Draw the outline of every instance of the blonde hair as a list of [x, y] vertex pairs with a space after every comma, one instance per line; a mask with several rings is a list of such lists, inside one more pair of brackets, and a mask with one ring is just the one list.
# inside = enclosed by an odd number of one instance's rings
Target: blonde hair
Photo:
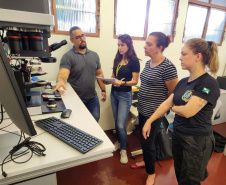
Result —
[[217, 75], [216, 74], [219, 68], [219, 62], [218, 51], [216, 43], [213, 41], [206, 41], [203, 39], [194, 38], [189, 40], [185, 43], [192, 51], [195, 54], [201, 53], [202, 55], [202, 61], [204, 65], [208, 67], [213, 75]]

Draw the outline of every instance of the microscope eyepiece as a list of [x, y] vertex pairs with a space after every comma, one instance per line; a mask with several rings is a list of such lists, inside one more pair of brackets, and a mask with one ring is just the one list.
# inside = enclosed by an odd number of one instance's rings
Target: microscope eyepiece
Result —
[[54, 51], [61, 47], [62, 46], [67, 44], [67, 41], [65, 40], [63, 40], [59, 43], [54, 43], [49, 46], [50, 50], [50, 52]]

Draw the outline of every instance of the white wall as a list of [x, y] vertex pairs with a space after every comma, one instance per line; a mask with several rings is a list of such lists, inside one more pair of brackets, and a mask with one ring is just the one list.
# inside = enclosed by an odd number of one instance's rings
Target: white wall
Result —
[[[100, 38], [87, 37], [88, 48], [97, 52], [99, 55], [105, 77], [110, 77], [112, 72], [113, 60], [117, 51], [117, 39], [113, 39], [114, 13], [114, 0], [100, 0], [100, 14], [101, 18], [100, 27]], [[187, 8], [188, 4], [188, 0], [180, 1], [179, 8], [179, 15], [177, 19], [176, 30], [176, 36], [173, 43], [172, 42], [166, 50], [165, 49], [164, 55], [172, 61], [176, 66], [178, 71], [179, 79], [188, 76], [188, 72], [181, 69], [179, 58], [182, 45], [182, 40]], [[72, 46], [69, 39], [69, 36], [61, 35], [52, 35], [49, 40], [49, 44], [60, 41], [66, 39], [69, 43], [56, 51], [52, 52], [52, 56], [57, 57], [57, 63], [51, 64], [42, 64], [43, 70], [49, 73], [41, 78], [43, 79], [50, 80], [55, 80], [58, 72], [60, 60], [63, 54], [71, 48]], [[101, 112], [99, 124], [104, 130], [108, 130], [114, 128], [114, 124], [110, 101], [110, 86], [106, 86], [107, 94], [107, 101], [104, 103], [100, 102], [101, 108]], [[148, 57], [145, 57], [143, 47], [146, 41], [138, 41], [134, 40], [134, 46], [135, 50], [138, 56], [141, 60], [141, 71], [144, 67], [144, 63], [148, 60]], [[219, 51], [220, 63], [220, 68], [218, 72], [218, 76], [222, 76], [225, 64], [226, 64], [226, 41], [224, 41], [222, 46], [218, 47]], [[97, 84], [97, 92], [99, 97], [101, 97], [100, 89]], [[136, 23], [133, 24], [136, 26]]]

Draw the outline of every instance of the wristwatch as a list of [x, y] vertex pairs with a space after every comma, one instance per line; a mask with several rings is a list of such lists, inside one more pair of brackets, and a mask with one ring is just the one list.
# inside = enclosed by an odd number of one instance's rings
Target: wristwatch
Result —
[[101, 90], [101, 91], [106, 93], [106, 91], [105, 90]]
[[126, 80], [124, 85], [125, 87], [127, 83]]

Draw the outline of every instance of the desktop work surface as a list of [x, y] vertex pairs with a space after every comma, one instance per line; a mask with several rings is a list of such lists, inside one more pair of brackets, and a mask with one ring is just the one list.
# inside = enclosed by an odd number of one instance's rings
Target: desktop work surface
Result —
[[[74, 91], [68, 83], [67, 86], [67, 90], [62, 96], [66, 108], [73, 110], [70, 117], [62, 120], [96, 137], [102, 140], [103, 142], [95, 148], [84, 154], [76, 150], [70, 146], [66, 144], [57, 138], [46, 132], [35, 124], [34, 125], [37, 132], [37, 135], [32, 138], [31, 141], [35, 141], [40, 143], [44, 145], [46, 149], [45, 154], [47, 156], [38, 156], [34, 154], [32, 158], [28, 162], [21, 164], [17, 164], [11, 161], [3, 165], [4, 170], [7, 174], [7, 178], [0, 175], [0, 184], [11, 184], [24, 181], [43, 176], [65, 169], [80, 165], [113, 156], [114, 146], [102, 129], [92, 116]], [[31, 116], [32, 122], [53, 116], [60, 119], [61, 113], [53, 113], [49, 114], [45, 114], [41, 115]], [[18, 131], [17, 127], [13, 124], [8, 127], [4, 129], [11, 132]], [[12, 120], [6, 119], [8, 120], [4, 120], [0, 127], [1, 128], [10, 124]], [[19, 158], [18, 160], [22, 161], [24, 159], [25, 161], [28, 157], [26, 155]], [[0, 131], [0, 134], [4, 134], [4, 131]], [[19, 140], [19, 135], [17, 140], [16, 145]]]

